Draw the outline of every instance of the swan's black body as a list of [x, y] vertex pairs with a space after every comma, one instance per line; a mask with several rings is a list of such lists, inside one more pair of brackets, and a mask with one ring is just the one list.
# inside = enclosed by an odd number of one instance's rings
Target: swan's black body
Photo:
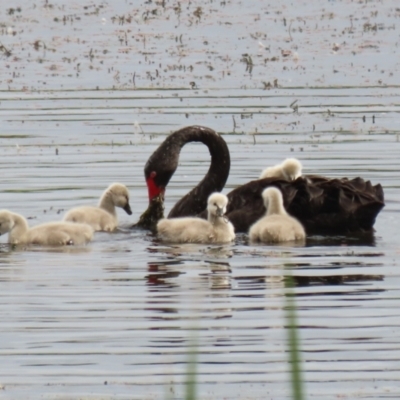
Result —
[[[384, 206], [384, 197], [381, 185], [373, 185], [361, 178], [349, 179], [330, 179], [318, 176], [306, 176], [289, 182], [281, 179], [269, 178], [252, 181], [235, 189], [228, 194], [229, 203], [226, 214], [234, 226], [236, 232], [247, 232], [252, 224], [264, 215], [265, 211], [261, 194], [266, 187], [275, 186], [281, 190], [286, 210], [303, 224], [307, 233], [333, 234], [355, 232], [371, 232], [377, 215]], [[196, 141], [207, 145], [211, 155], [211, 164], [209, 170], [203, 180], [174, 206], [167, 217], [178, 217], [202, 215], [205, 219], [207, 199], [211, 193], [222, 190], [229, 175], [230, 157], [228, 148], [222, 137], [207, 127], [191, 126], [182, 129], [170, 135], [151, 156], [145, 166], [145, 176], [149, 191], [149, 203], [158, 196], [163, 195], [166, 187], [178, 165], [180, 151], [186, 143]]]
[[261, 194], [266, 187], [273, 186], [280, 189], [283, 196], [285, 208], [289, 214], [298, 219], [303, 225], [308, 234], [344, 234], [354, 232], [372, 232], [376, 217], [384, 205], [384, 197], [381, 185], [372, 186], [369, 181], [365, 181], [361, 178], [347, 179], [330, 179], [319, 176], [303, 176], [294, 181], [290, 182], [273, 178], [252, 181], [235, 189], [228, 194], [229, 201], [226, 215], [234, 225], [236, 232], [247, 232], [252, 224], [264, 215], [265, 211]]

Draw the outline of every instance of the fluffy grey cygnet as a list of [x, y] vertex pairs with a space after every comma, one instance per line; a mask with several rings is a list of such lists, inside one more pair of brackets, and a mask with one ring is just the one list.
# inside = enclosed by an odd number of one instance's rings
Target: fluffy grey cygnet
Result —
[[116, 207], [119, 207], [125, 210], [127, 214], [131, 215], [132, 213], [129, 203], [129, 191], [125, 185], [118, 183], [113, 183], [105, 190], [100, 199], [99, 206], [82, 206], [74, 208], [68, 211], [64, 217], [64, 221], [83, 223], [89, 224], [95, 231], [112, 231], [116, 229], [118, 224], [118, 220], [116, 211]]
[[306, 235], [303, 227], [299, 221], [287, 214], [283, 204], [282, 194], [276, 187], [269, 187], [263, 191], [262, 195], [267, 212], [264, 216], [251, 226], [249, 232], [250, 240], [266, 243], [277, 243], [291, 241], [304, 241]]
[[214, 193], [209, 196], [207, 209], [208, 211], [208, 221], [200, 218], [186, 217], [160, 220], [157, 225], [157, 232], [160, 238], [164, 241], [174, 243], [228, 243], [235, 239], [234, 227], [224, 216], [228, 202], [227, 197], [220, 193]]
[[80, 245], [85, 244], [92, 239], [94, 231], [92, 227], [86, 224], [78, 224], [62, 221], [50, 222], [29, 228], [27, 220], [21, 215], [7, 210], [0, 210], [0, 234], [9, 233], [8, 242], [15, 245], [22, 244], [47, 245], [53, 246], [74, 245]]
[[296, 179], [302, 175], [302, 165], [299, 160], [293, 158], [289, 158], [284, 160], [281, 164], [266, 168], [261, 174], [259, 179], [262, 179], [270, 177], [274, 177], [291, 181]]

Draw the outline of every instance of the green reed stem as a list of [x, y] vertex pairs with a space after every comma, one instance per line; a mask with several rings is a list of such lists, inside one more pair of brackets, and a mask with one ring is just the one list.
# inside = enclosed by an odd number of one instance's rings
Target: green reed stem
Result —
[[197, 359], [198, 349], [197, 336], [193, 335], [189, 344], [188, 351], [188, 355], [186, 375], [186, 381], [185, 385], [186, 389], [185, 400], [196, 400], [197, 376]]
[[286, 293], [286, 302], [285, 306], [286, 312], [285, 314], [288, 327], [288, 337], [289, 357], [292, 393], [293, 400], [304, 400], [303, 389], [303, 384], [301, 366], [300, 350], [299, 347], [300, 346], [298, 332], [296, 314], [295, 294], [293, 289], [294, 285], [293, 280], [291, 276], [287, 276], [285, 281]]

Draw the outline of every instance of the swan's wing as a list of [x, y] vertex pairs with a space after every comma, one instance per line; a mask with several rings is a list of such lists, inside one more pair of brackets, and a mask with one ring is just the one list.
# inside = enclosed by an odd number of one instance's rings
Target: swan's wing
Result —
[[235, 189], [228, 194], [229, 203], [227, 209], [227, 216], [235, 227], [236, 232], [247, 232], [250, 226], [265, 214], [265, 210], [261, 194], [266, 187], [273, 186], [281, 190], [285, 208], [289, 214], [298, 219], [303, 225], [307, 233], [344, 233], [358, 231], [371, 231], [377, 215], [384, 206], [384, 197], [381, 185], [372, 186], [369, 181], [365, 181], [361, 178], [347, 179], [333, 179], [317, 176], [303, 176], [292, 182], [270, 178], [252, 181]]
[[309, 208], [310, 213], [306, 215], [299, 209], [289, 209], [288, 211], [302, 222], [308, 233], [314, 232], [325, 233], [344, 233], [360, 231], [371, 231], [375, 222], [376, 217], [384, 206], [384, 197], [381, 185], [372, 186], [369, 181], [365, 181], [361, 178], [355, 178], [350, 180], [346, 178], [338, 179], [331, 179], [320, 177], [307, 177], [309, 184], [309, 188], [313, 190], [317, 189], [323, 191], [318, 201], [314, 200], [312, 209]]

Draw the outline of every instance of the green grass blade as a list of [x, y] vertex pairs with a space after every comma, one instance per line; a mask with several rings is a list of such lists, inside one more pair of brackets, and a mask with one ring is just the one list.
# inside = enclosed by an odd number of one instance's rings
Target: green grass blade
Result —
[[290, 370], [292, 391], [292, 396], [293, 400], [304, 400], [303, 389], [303, 384], [301, 367], [300, 348], [296, 315], [296, 311], [295, 294], [293, 288], [294, 284], [291, 276], [287, 276], [285, 280], [286, 294], [285, 299], [286, 299], [285, 303], [287, 326]]
[[186, 377], [186, 381], [185, 385], [186, 391], [185, 396], [185, 400], [196, 400], [197, 378], [197, 361], [198, 349], [197, 338], [193, 332], [193, 334], [189, 344], [188, 351], [188, 355]]

